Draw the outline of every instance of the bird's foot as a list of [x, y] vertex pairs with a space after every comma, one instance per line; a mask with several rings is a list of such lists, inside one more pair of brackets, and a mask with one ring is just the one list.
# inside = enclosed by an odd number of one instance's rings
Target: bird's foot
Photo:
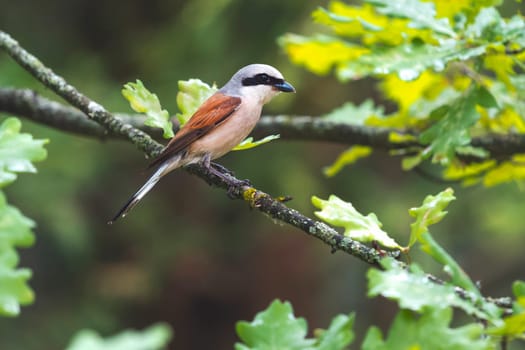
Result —
[[201, 163], [204, 168], [211, 174], [221, 179], [228, 185], [227, 194], [229, 198], [234, 199], [239, 197], [239, 193], [241, 193], [243, 187], [252, 187], [251, 183], [248, 179], [240, 180], [236, 179], [233, 172], [221, 165], [217, 163], [211, 162], [209, 156], [203, 159]]
[[234, 172], [230, 170], [218, 163], [212, 162], [210, 162], [210, 167], [212, 167], [219, 172], [230, 175], [230, 176], [234, 176]]

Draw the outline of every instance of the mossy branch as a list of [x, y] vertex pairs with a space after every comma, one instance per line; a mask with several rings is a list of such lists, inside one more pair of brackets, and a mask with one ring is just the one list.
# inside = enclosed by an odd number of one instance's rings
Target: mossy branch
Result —
[[[154, 157], [162, 150], [162, 146], [144, 132], [124, 122], [110, 113], [102, 106], [81, 93], [28, 52], [6, 33], [0, 30], [0, 47], [39, 81], [89, 117], [84, 124], [91, 124], [85, 129], [98, 135], [109, 134], [129, 140], [148, 156]], [[199, 166], [187, 167], [188, 171], [198, 176], [211, 185], [228, 190], [229, 197], [245, 200], [252, 206], [276, 219], [296, 227], [328, 244], [334, 250], [340, 250], [355, 256], [368, 263], [376, 264], [382, 255], [376, 250], [342, 235], [332, 228], [323, 223], [307, 217], [295, 210], [274, 199], [268, 194], [246, 185], [245, 181], [238, 180], [226, 171], [223, 177], [219, 177]], [[46, 100], [27, 91], [23, 91], [19, 96], [31, 99], [25, 103], [11, 103], [11, 106], [21, 106], [33, 116], [39, 107], [28, 107], [28, 102], [38, 102], [42, 108], [42, 103], [50, 105], [56, 110], [58, 104]], [[100, 125], [104, 130], [97, 130], [90, 120]], [[82, 119], [78, 113], [74, 119], [78, 122]], [[392, 252], [388, 255], [398, 256], [400, 252]], [[10, 92], [3, 89], [4, 94]], [[251, 195], [247, 196], [248, 191]]]

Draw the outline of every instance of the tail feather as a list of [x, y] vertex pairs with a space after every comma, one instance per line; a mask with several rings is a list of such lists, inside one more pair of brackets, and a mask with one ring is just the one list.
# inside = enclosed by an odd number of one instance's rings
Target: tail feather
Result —
[[125, 217], [139, 202], [157, 183], [169, 170], [167, 168], [173, 163], [169, 162], [166, 162], [159, 167], [155, 172], [147, 181], [127, 202], [107, 224], [112, 224], [116, 221], [121, 217]]

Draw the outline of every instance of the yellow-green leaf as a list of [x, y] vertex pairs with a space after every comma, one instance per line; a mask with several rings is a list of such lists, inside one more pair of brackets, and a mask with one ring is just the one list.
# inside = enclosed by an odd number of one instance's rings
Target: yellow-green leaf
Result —
[[411, 231], [409, 243], [411, 247], [419, 238], [423, 233], [428, 231], [428, 226], [432, 225], [441, 221], [448, 212], [444, 210], [451, 201], [455, 200], [453, 188], [448, 188], [435, 196], [431, 195], [427, 196], [420, 207], [412, 208], [408, 211], [410, 215], [416, 218], [415, 222], [411, 224]]
[[386, 96], [398, 104], [401, 113], [407, 113], [415, 102], [421, 99], [434, 100], [448, 84], [446, 77], [441, 74], [438, 74], [431, 71], [424, 71], [417, 79], [409, 81], [402, 80], [395, 74], [388, 74], [383, 80], [380, 85], [381, 89]]
[[271, 135], [267, 136], [260, 140], [254, 141], [253, 142], [253, 137], [249, 137], [240, 143], [240, 144], [233, 148], [234, 151], [245, 150], [250, 149], [269, 142], [280, 138], [279, 134], [275, 135]]
[[26, 247], [32, 245], [35, 239], [32, 229], [35, 225], [33, 221], [24, 216], [18, 209], [8, 204], [4, 194], [0, 190], [0, 315], [7, 316], [17, 316], [20, 312], [20, 305], [26, 305], [32, 303], [34, 299], [34, 293], [27, 283], [32, 274], [30, 269], [18, 267], [19, 257], [15, 247]]
[[402, 169], [406, 171], [411, 170], [420, 164], [423, 160], [421, 153], [418, 153], [417, 155], [404, 157], [402, 160]]
[[496, 160], [488, 160], [483, 162], [477, 163], [465, 164], [458, 162], [453, 162], [444, 170], [443, 175], [445, 179], [450, 180], [461, 180], [463, 185], [472, 185], [478, 182], [478, 179], [487, 171], [492, 168], [496, 165]]
[[380, 295], [390, 299], [396, 300], [401, 308], [419, 312], [423, 312], [427, 309], [431, 308], [436, 309], [443, 309], [451, 307], [455, 307], [461, 309], [467, 313], [481, 319], [488, 320], [492, 319], [492, 315], [484, 310], [474, 299], [463, 298], [457, 294], [457, 288], [455, 285], [448, 283], [439, 284], [430, 282], [428, 274], [423, 271], [420, 266], [415, 263], [410, 264], [408, 268], [392, 258], [388, 257], [381, 260], [380, 263], [383, 269], [370, 268], [367, 273], [368, 285], [368, 296], [372, 297]]
[[351, 147], [345, 151], [340, 154], [334, 163], [327, 167], [323, 168], [323, 173], [328, 177], [332, 177], [341, 171], [343, 167], [350, 165], [354, 163], [358, 160], [365, 157], [369, 156], [372, 152], [372, 147], [356, 145]]
[[330, 195], [329, 200], [324, 200], [312, 195], [312, 201], [313, 205], [322, 211], [315, 211], [315, 215], [324, 221], [332, 225], [345, 228], [344, 235], [361, 242], [366, 242], [375, 241], [384, 246], [390, 248], [401, 249], [401, 246], [394, 241], [386, 232], [381, 229], [382, 225], [374, 213], [371, 213], [365, 216], [358, 212], [351, 203], [342, 200], [334, 195]]
[[389, 140], [389, 142], [396, 143], [415, 142], [417, 142], [417, 137], [411, 134], [397, 132], [391, 131], [388, 136]]
[[47, 156], [47, 151], [43, 146], [49, 141], [45, 139], [36, 140], [29, 134], [20, 132], [22, 125], [19, 119], [15, 118], [6, 118], [0, 126], [0, 187], [3, 187], [13, 182], [17, 177], [17, 173], [25, 172], [32, 173], [36, 173], [36, 169], [32, 162], [44, 160]]
[[360, 46], [348, 43], [336, 38], [325, 36], [317, 36], [310, 38], [292, 34], [288, 34], [280, 38], [279, 42], [284, 48], [293, 63], [304, 66], [311, 71], [317, 74], [322, 75], [328, 74], [333, 67], [354, 59], [370, 51]]
[[148, 126], [155, 127], [163, 129], [163, 138], [170, 138], [174, 135], [171, 122], [169, 117], [169, 113], [161, 107], [160, 102], [156, 94], [150, 92], [143, 84], [140, 80], [136, 80], [136, 83], [128, 83], [124, 85], [124, 89], [122, 90], [122, 94], [129, 102], [132, 109], [137, 112], [145, 114], [147, 117], [144, 124]]
[[207, 84], [199, 79], [191, 79], [187, 80], [182, 80], [178, 82], [179, 91], [176, 98], [178, 107], [181, 112], [176, 115], [181, 127], [185, 124], [196, 111], [204, 101], [217, 91], [217, 87], [214, 85], [211, 86]]
[[517, 108], [517, 104], [512, 106], [508, 106], [500, 111], [496, 114], [490, 112], [486, 110], [481, 110], [480, 113], [481, 117], [480, 120], [480, 124], [489, 131], [497, 133], [505, 133], [512, 132], [525, 133], [525, 121], [523, 117], [518, 113]]
[[483, 184], [487, 187], [491, 187], [499, 184], [513, 181], [522, 182], [525, 178], [525, 162], [524, 155], [514, 155], [511, 161], [506, 161], [500, 164], [496, 167], [488, 171], [483, 179]]

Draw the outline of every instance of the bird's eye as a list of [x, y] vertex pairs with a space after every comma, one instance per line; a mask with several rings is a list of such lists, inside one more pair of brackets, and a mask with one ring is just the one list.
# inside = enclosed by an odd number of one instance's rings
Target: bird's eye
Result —
[[244, 78], [242, 81], [243, 86], [264, 85], [274, 85], [276, 79], [269, 75], [265, 73], [260, 73], [250, 77]]
[[270, 82], [270, 78], [267, 74], [263, 73], [262, 73], [258, 75], [258, 79], [259, 79], [261, 83], [266, 84]]

